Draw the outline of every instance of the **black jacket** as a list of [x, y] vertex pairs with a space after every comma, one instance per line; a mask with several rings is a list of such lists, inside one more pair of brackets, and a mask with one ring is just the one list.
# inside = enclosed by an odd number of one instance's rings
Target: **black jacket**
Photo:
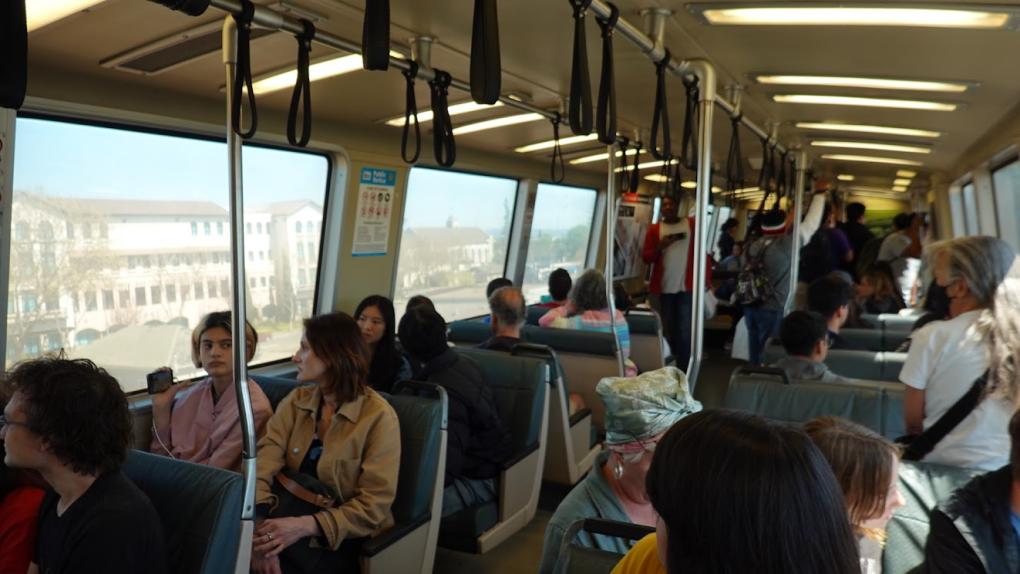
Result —
[[978, 476], [956, 491], [948, 501], [932, 512], [929, 535], [925, 550], [925, 561], [919, 571], [929, 574], [1007, 574], [1020, 572], [1020, 546], [1010, 520], [1010, 496], [1012, 480], [1012, 468], [1007, 466], [998, 470]]
[[510, 436], [499, 417], [491, 389], [486, 383], [479, 367], [470, 358], [459, 355], [455, 350], [450, 349], [425, 364], [419, 374], [420, 379], [443, 386], [448, 396], [448, 444], [445, 481], [448, 486], [457, 478], [486, 479], [498, 476], [503, 462], [509, 458], [511, 449]]

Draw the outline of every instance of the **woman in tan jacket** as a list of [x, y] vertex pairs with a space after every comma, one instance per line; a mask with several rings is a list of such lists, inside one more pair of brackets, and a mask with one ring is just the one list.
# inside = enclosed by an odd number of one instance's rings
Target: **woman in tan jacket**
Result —
[[[338, 563], [347, 566], [343, 571], [357, 571], [358, 544], [352, 540], [370, 536], [392, 525], [391, 505], [395, 496], [400, 458], [400, 435], [397, 417], [389, 403], [367, 385], [368, 355], [359, 328], [350, 316], [339, 312], [305, 319], [301, 346], [293, 358], [298, 367], [297, 381], [316, 384], [295, 389], [281, 403], [268, 423], [265, 436], [258, 442], [256, 499], [260, 516], [270, 515], [257, 524], [253, 540], [252, 571], [269, 574], [300, 572], [282, 551], [296, 544], [329, 549], [339, 554], [326, 559], [332, 570]], [[331, 487], [338, 496], [339, 505], [305, 516], [272, 518], [279, 499], [271, 492], [277, 475], [284, 467], [316, 478]]]

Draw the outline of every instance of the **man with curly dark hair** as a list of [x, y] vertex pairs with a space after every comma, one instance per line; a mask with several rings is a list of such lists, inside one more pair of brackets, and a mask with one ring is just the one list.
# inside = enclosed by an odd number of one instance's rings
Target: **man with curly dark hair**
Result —
[[107, 573], [149, 572], [163, 574], [168, 568], [160, 520], [151, 502], [120, 470], [131, 441], [131, 422], [126, 397], [113, 377], [90, 361], [81, 359], [40, 358], [18, 364], [8, 375], [8, 382], [13, 392], [0, 420], [0, 434], [6, 450], [5, 462], [8, 466], [38, 471], [51, 487], [40, 508], [39, 530], [30, 573], [102, 572]]

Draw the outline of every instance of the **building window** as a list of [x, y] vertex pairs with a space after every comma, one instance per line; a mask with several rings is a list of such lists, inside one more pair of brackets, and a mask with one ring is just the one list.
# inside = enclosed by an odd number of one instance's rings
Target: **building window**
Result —
[[88, 239], [92, 239], [92, 228], [90, 223], [82, 223], [82, 232], [83, 238]]
[[204, 234], [207, 236], [211, 235], [211, 222], [204, 222], [203, 224]]
[[196, 222], [191, 222], [191, 232], [192, 236], [197, 236], [198, 234], [198, 223]]
[[207, 286], [208, 292], [210, 298], [214, 298], [218, 297], [217, 283], [214, 281], [209, 281]]
[[84, 293], [85, 306], [87, 311], [95, 311], [98, 309], [97, 296], [94, 291], [88, 291]]
[[145, 306], [147, 303], [146, 291], [144, 287], [135, 287], [135, 302], [136, 306]]
[[103, 306], [105, 310], [110, 310], [114, 309], [115, 305], [114, 300], [114, 294], [113, 290], [109, 289], [103, 289]]
[[220, 279], [220, 291], [223, 297], [230, 297], [229, 281], [226, 279]]
[[216, 224], [217, 230], [217, 234], [221, 236], [224, 235], [224, 226], [223, 222], [217, 222]]
[[66, 233], [67, 239], [73, 239], [74, 237], [74, 224], [71, 222], [66, 222], [65, 226], [66, 228]]
[[249, 279], [249, 284], [251, 288], [256, 288], [257, 286], [257, 278], [253, 277]]
[[44, 304], [47, 312], [54, 312], [59, 311], [59, 297], [58, 293], [54, 290], [48, 290], [44, 295]]
[[191, 286], [188, 284], [182, 284], [181, 287], [181, 302], [185, 302], [190, 300], [190, 290]]
[[261, 261], [265, 261], [266, 257], [265, 251], [259, 251], [259, 258]]
[[162, 302], [161, 291], [161, 286], [155, 285], [150, 287], [151, 299], [151, 304], [159, 304]]
[[298, 221], [296, 222], [295, 223], [295, 232], [299, 234], [302, 233], [302, 222]]
[[126, 308], [130, 307], [130, 290], [119, 290], [119, 300], [121, 308]]
[[177, 297], [176, 296], [176, 286], [172, 284], [165, 286], [166, 298], [168, 303], [172, 303], [176, 302]]
[[305, 262], [305, 254], [304, 243], [298, 242], [296, 246], [297, 250], [297, 260], [300, 264]]
[[200, 282], [196, 282], [194, 285], [195, 300], [200, 300], [205, 298], [204, 289], [204, 284]]
[[21, 305], [20, 305], [22, 313], [32, 313], [36, 311], [38, 307], [38, 301], [35, 293], [22, 293], [20, 296]]
[[261, 277], [260, 280], [261, 286], [263, 287], [267, 287], [267, 278], [265, 277]]
[[246, 233], [249, 234], [249, 235], [253, 233], [253, 229], [252, 222], [251, 224], [250, 222], [246, 224]]
[[263, 232], [263, 225], [260, 221], [260, 223], [257, 223], [257, 232], [258, 234], [262, 234]]

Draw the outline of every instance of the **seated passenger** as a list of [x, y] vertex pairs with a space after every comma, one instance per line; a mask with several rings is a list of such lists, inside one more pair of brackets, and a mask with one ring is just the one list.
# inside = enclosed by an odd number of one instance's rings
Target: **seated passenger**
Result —
[[741, 267], [741, 257], [743, 253], [744, 242], [740, 241], [735, 241], [732, 246], [731, 254], [722, 258], [722, 259], [717, 265], [716, 270], [725, 273], [736, 273], [740, 271]]
[[371, 295], [360, 302], [354, 315], [367, 348], [370, 368], [368, 378], [369, 385], [377, 391], [390, 392], [397, 381], [408, 380], [412, 377], [411, 366], [396, 342], [396, 330], [395, 313], [392, 300], [380, 295]]
[[424, 305], [433, 310], [436, 310], [433, 301], [429, 298], [423, 295], [413, 295], [407, 302], [405, 306], [405, 313], [411, 309], [420, 305]]
[[930, 428], [987, 373], [987, 383], [975, 408], [923, 457], [923, 461], [988, 470], [995, 470], [1007, 463], [1009, 450], [1008, 423], [1020, 400], [1020, 374], [1017, 363], [1020, 344], [1020, 265], [1012, 248], [1002, 240], [984, 236], [969, 236], [932, 244], [929, 254], [937, 284], [945, 288], [950, 301], [950, 320], [930, 323], [912, 335], [912, 344], [899, 377], [907, 386], [904, 398], [904, 417], [908, 434], [918, 435]]
[[[3, 460], [6, 455], [4, 446], [0, 442], [0, 574], [26, 574], [32, 559], [38, 524], [39, 508], [44, 496], [43, 484], [27, 472], [8, 467]], [[6, 406], [6, 400], [0, 396], [0, 409]], [[6, 423], [0, 423], [1, 429]]]
[[857, 537], [862, 574], [881, 574], [882, 568], [881, 558], [886, 539], [885, 529], [895, 509], [905, 504], [898, 487], [899, 448], [887, 439], [865, 427], [840, 418], [825, 416], [804, 423], [804, 430], [827, 459], [842, 490], [850, 521]]
[[[645, 374], [635, 379], [616, 378], [601, 380], [596, 389], [605, 404], [606, 451], [601, 453], [585, 479], [574, 487], [557, 508], [546, 528], [540, 572], [546, 574], [554, 572], [566, 530], [575, 522], [587, 518], [595, 518], [654, 526], [656, 517], [645, 489], [645, 478], [657, 443], [674, 423], [687, 415], [701, 410], [701, 404], [689, 394], [686, 378], [679, 369], [672, 369]], [[590, 535], [581, 531], [572, 542], [577, 545], [623, 554], [631, 547], [621, 538], [599, 535]]]
[[[496, 290], [505, 287], [512, 287], [513, 285], [512, 281], [504, 277], [500, 277], [492, 280], [487, 284], [486, 291], [486, 300], [488, 300]], [[482, 318], [482, 322], [489, 323], [491, 319], [489, 315]]]
[[120, 471], [132, 439], [132, 425], [126, 397], [113, 377], [90, 361], [43, 358], [20, 363], [7, 375], [13, 394], [5, 408], [0, 432], [6, 451], [5, 462], [8, 467], [37, 471], [51, 487], [40, 506], [37, 537], [29, 573], [66, 573], [83, 571], [109, 573], [167, 573], [169, 568], [160, 518], [147, 496]]
[[864, 312], [871, 314], [897, 313], [905, 307], [903, 300], [887, 266], [879, 264], [863, 273], [856, 293], [859, 304]]
[[[255, 573], [310, 572], [300, 565], [308, 561], [309, 553], [318, 554], [314, 573], [357, 572], [360, 538], [373, 535], [393, 524], [391, 507], [396, 491], [401, 447], [398, 419], [389, 402], [368, 386], [368, 354], [357, 323], [346, 314], [337, 312], [305, 319], [302, 340], [293, 360], [297, 365], [297, 381], [315, 384], [297, 387], [280, 404], [258, 445], [256, 497], [258, 521], [254, 535], [251, 567]], [[334, 494], [335, 505], [312, 514], [277, 516], [283, 485], [278, 484], [300, 473], [305, 481], [316, 481]]]
[[622, 311], [614, 310], [615, 315], [610, 315], [605, 278], [599, 270], [589, 269], [582, 274], [573, 285], [566, 305], [552, 309], [539, 319], [539, 326], [546, 327], [607, 332], [612, 332], [611, 317], [615, 317], [615, 329], [618, 341], [625, 360], [625, 375], [630, 376], [637, 375], [637, 368], [630, 359], [630, 336], [628, 324]]
[[614, 305], [617, 310], [625, 313], [629, 310], [634, 307], [634, 305], [629, 293], [623, 285], [617, 282], [618, 283], [614, 283]]
[[447, 344], [445, 319], [433, 310], [419, 306], [405, 314], [400, 323], [399, 336], [404, 347], [412, 358], [424, 364], [418, 379], [442, 386], [448, 393], [448, 445], [442, 515], [447, 516], [465, 508], [497, 500], [495, 479], [500, 473], [502, 463], [509, 457], [511, 448], [510, 436], [499, 417], [492, 391], [486, 384], [479, 368], [470, 358], [460, 355]]
[[477, 348], [510, 352], [521, 339], [521, 329], [525, 323], [527, 314], [524, 297], [520, 289], [513, 287], [503, 287], [496, 290], [489, 298], [491, 328], [493, 336], [479, 344]]
[[670, 574], [691, 572], [714, 573], [795, 573], [861, 574], [857, 549], [839, 488], [822, 454], [802, 431], [751, 414], [722, 410], [707, 410], [686, 417], [671, 428], [656, 449], [647, 478], [648, 495], [659, 518], [656, 532], [637, 544], [614, 569], [614, 573], [650, 572], [654, 552]]
[[536, 307], [549, 308], [555, 308], [566, 304], [568, 295], [572, 285], [572, 280], [569, 273], [565, 269], [557, 268], [550, 273], [548, 281], [549, 294], [542, 297], [542, 302], [536, 305]]
[[925, 547], [925, 561], [918, 570], [925, 574], [987, 574], [1020, 572], [1020, 540], [1016, 532], [1020, 524], [1020, 501], [1016, 495], [1020, 490], [1020, 411], [1011, 418], [1008, 429], [1011, 442], [1009, 465], [988, 473], [974, 477], [931, 512], [929, 533]]
[[821, 315], [826, 321], [829, 340], [833, 349], [862, 350], [860, 346], [853, 344], [840, 335], [840, 331], [850, 316], [850, 306], [854, 297], [854, 286], [841, 276], [831, 273], [816, 280], [809, 285], [807, 293], [808, 309]]
[[[192, 359], [196, 367], [204, 368], [209, 376], [192, 386], [173, 385], [163, 392], [152, 396], [152, 435], [149, 450], [153, 453], [191, 462], [232, 470], [240, 470], [242, 450], [242, 434], [234, 384], [231, 324], [231, 313], [227, 311], [210, 313], [203, 318], [192, 334]], [[272, 412], [271, 404], [259, 385], [249, 378], [248, 387], [251, 398], [256, 433], [260, 437]], [[249, 362], [256, 353], [257, 335], [253, 327], [246, 322], [246, 358]]]
[[828, 338], [826, 322], [818, 313], [806, 311], [793, 311], [783, 320], [780, 330], [780, 338], [787, 355], [771, 365], [784, 370], [791, 381], [846, 383], [853, 381], [831, 372], [824, 362], [828, 354]]

